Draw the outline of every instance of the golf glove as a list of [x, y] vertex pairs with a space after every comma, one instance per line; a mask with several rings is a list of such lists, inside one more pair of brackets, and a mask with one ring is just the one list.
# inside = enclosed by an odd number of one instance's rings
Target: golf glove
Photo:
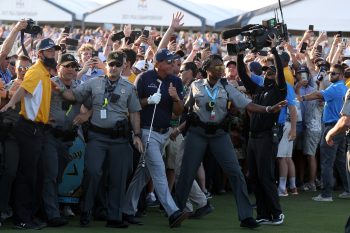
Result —
[[160, 102], [161, 98], [161, 94], [158, 92], [155, 93], [149, 97], [148, 96], [147, 103], [150, 104], [158, 104]]

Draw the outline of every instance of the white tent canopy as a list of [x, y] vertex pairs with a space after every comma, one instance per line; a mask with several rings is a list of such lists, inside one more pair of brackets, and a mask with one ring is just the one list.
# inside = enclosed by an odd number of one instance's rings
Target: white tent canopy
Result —
[[201, 27], [203, 18], [198, 15], [192, 14], [189, 12], [182, 9], [166, 0], [149, 0], [145, 1], [131, 0], [120, 0], [109, 4], [86, 15], [85, 22], [104, 23], [130, 24], [135, 25], [151, 25], [160, 26], [167, 25], [171, 22], [172, 14], [175, 12], [180, 11], [184, 12], [185, 18], [186, 26], [190, 26]]
[[24, 18], [31, 18], [37, 21], [66, 21], [71, 22], [74, 18], [74, 14], [58, 6], [56, 6], [49, 2], [44, 0], [0, 0], [0, 20], [17, 21]]
[[[313, 24], [316, 31], [322, 30], [329, 31], [350, 31], [350, 16], [349, 12], [350, 6], [350, 0], [339, 0], [335, 1], [323, 0], [302, 0], [284, 7], [283, 8], [284, 20], [287, 25], [288, 29], [297, 30], [305, 30], [309, 27], [307, 26]], [[252, 17], [247, 23], [254, 23], [261, 24], [262, 20], [271, 18], [275, 17], [273, 11], [270, 11], [263, 14]]]

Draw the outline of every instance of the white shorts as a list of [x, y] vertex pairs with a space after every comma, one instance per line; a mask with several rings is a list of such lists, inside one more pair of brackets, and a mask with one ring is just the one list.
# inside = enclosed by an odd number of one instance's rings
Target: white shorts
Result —
[[283, 130], [283, 134], [282, 139], [281, 139], [279, 144], [278, 149], [277, 157], [283, 158], [288, 157], [292, 157], [293, 147], [293, 141], [289, 141], [288, 137], [291, 129], [291, 123], [287, 121], [284, 126]]

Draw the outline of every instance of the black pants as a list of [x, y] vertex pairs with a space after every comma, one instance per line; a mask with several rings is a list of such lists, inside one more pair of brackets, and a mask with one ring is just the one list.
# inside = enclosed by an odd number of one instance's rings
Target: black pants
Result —
[[19, 156], [19, 150], [16, 139], [13, 135], [12, 130], [7, 136], [7, 137], [4, 141], [0, 142], [2, 147], [1, 152], [2, 160], [3, 164], [0, 165], [2, 170], [0, 176], [0, 212], [5, 210], [9, 205], [10, 198], [12, 193], [12, 186], [16, 176], [18, 164]]
[[247, 154], [249, 174], [249, 178], [254, 186], [254, 192], [256, 197], [257, 211], [257, 218], [261, 218], [268, 219], [278, 217], [282, 213], [279, 201], [276, 184], [275, 185], [274, 168], [277, 145], [272, 142], [272, 133], [269, 131], [259, 135], [255, 137], [250, 137], [248, 144]]
[[18, 169], [15, 185], [15, 203], [14, 207], [15, 213], [15, 221], [28, 223], [32, 222], [34, 214], [38, 208], [38, 198], [40, 198], [38, 175], [39, 169], [39, 160], [42, 153], [46, 130], [44, 126], [20, 119], [17, 126], [15, 127], [14, 132], [17, 139], [20, 150]]

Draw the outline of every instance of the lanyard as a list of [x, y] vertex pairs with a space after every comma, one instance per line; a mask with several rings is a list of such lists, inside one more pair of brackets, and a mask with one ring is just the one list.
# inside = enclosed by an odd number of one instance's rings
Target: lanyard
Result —
[[103, 108], [107, 107], [107, 106], [109, 102], [107, 98], [104, 98], [104, 103], [102, 107]]
[[213, 96], [212, 94], [208, 87], [206, 85], [205, 87], [206, 91], [211, 100], [211, 102], [214, 102], [214, 104], [217, 97], [219, 90], [217, 86], [215, 87], [213, 91], [214, 91], [214, 92]]

